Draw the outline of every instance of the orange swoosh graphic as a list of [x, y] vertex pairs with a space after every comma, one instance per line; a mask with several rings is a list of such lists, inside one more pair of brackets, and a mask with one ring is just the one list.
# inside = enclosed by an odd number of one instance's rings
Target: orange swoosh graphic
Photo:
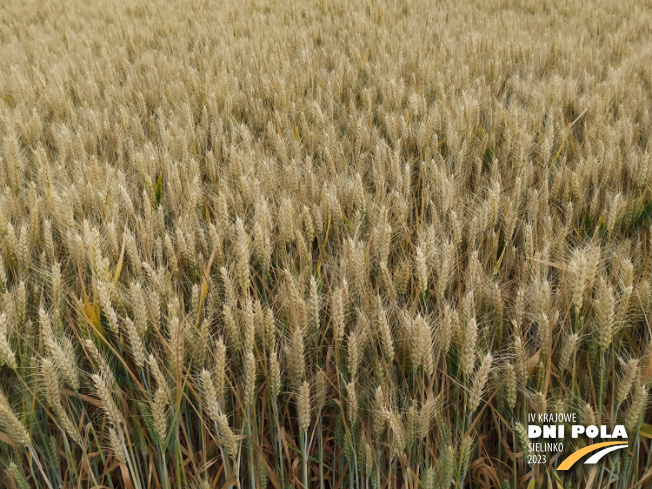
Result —
[[590, 445], [583, 448], [575, 452], [570, 455], [561, 463], [557, 469], [558, 471], [562, 471], [570, 469], [578, 460], [589, 453], [605, 447], [616, 445], [627, 445], [627, 441], [615, 441], [613, 442], [604, 442]]

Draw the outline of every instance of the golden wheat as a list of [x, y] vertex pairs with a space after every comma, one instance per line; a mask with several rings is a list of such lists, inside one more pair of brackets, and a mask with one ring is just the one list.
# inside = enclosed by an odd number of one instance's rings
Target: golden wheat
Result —
[[[216, 5], [203, 0], [64, 2], [31, 0], [0, 4], [0, 487], [274, 487], [364, 488], [567, 487], [627, 488], [644, 485], [652, 465], [648, 397], [652, 374], [650, 319], [652, 308], [652, 47], [649, 34], [652, 12], [644, 2], [499, 0], [450, 2], [226, 0]], [[581, 446], [574, 439], [559, 457], [546, 451], [546, 463], [534, 464], [526, 427], [531, 415], [569, 412], [585, 423], [627, 426], [629, 449], [594, 465], [556, 472], [560, 458]]]

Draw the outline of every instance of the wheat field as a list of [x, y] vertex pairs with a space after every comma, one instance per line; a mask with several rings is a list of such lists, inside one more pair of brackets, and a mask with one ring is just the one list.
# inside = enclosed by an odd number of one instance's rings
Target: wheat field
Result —
[[[652, 10], [645, 0], [516, 0], [456, 1], [230, 0], [72, 1], [3, 1], [0, 7], [0, 488], [271, 488], [416, 489], [475, 488], [650, 488], [652, 464], [649, 388], [652, 381], [652, 157]], [[547, 453], [547, 463], [533, 463], [527, 430], [529, 415], [573, 412], [582, 423], [627, 426], [629, 446], [597, 463], [557, 472], [559, 460], [591, 440], [568, 440], [562, 454]]]

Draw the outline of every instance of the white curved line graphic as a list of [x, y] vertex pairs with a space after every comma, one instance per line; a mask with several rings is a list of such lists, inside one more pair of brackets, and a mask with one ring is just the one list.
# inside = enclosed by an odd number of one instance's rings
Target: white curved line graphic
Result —
[[610, 446], [598, 451], [587, 460], [586, 460], [585, 464], [596, 464], [602, 458], [607, 454], [613, 451], [623, 448], [627, 447], [629, 445], [624, 444], [622, 445]]

